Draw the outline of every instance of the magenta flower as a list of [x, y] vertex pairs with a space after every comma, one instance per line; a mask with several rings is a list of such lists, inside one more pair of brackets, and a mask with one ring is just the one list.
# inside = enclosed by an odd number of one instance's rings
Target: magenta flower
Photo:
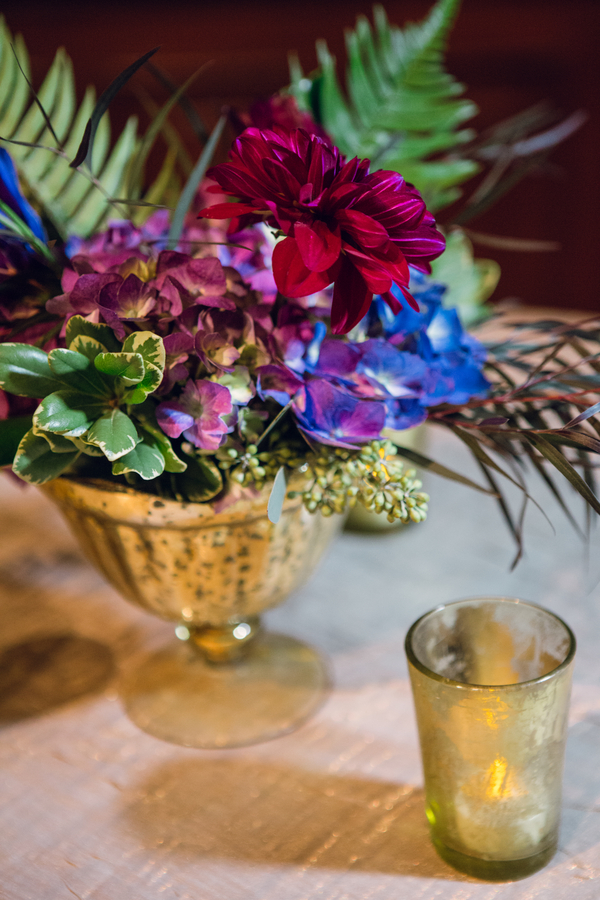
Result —
[[340, 152], [314, 134], [277, 127], [268, 132], [249, 127], [235, 143], [228, 162], [212, 168], [209, 173], [227, 195], [238, 197], [241, 203], [221, 203], [201, 211], [202, 216], [210, 218], [236, 218], [231, 226], [237, 230], [248, 223], [263, 220], [287, 236], [274, 247], [273, 271], [278, 290], [287, 297], [295, 298], [318, 292], [334, 282], [331, 318], [333, 333], [347, 333], [366, 314], [374, 293], [381, 294], [396, 314], [401, 305], [391, 292], [392, 283], [397, 284], [410, 304], [418, 308], [408, 292], [409, 264], [429, 273], [431, 261], [444, 250], [444, 240], [417, 190], [395, 172], [380, 171], [369, 174], [369, 160], [344, 162]]
[[207, 380], [194, 381], [189, 379], [178, 401], [164, 401], [158, 405], [156, 413], [158, 422], [163, 431], [171, 438], [176, 438], [182, 435], [191, 443], [200, 449], [215, 450], [219, 448], [223, 437], [229, 430], [222, 417], [232, 412], [232, 400], [228, 388]]

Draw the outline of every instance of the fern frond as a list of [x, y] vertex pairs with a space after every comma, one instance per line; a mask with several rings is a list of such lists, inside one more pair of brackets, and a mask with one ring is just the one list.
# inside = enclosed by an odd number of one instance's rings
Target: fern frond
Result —
[[317, 43], [320, 71], [310, 79], [305, 78], [296, 60], [291, 61], [291, 90], [302, 107], [309, 108], [345, 154], [368, 158], [379, 167], [398, 171], [421, 191], [429, 207], [436, 210], [454, 201], [461, 194], [458, 185], [475, 174], [480, 168], [474, 160], [438, 156], [472, 140], [474, 131], [460, 127], [477, 112], [476, 105], [462, 97], [464, 87], [445, 71], [444, 60], [447, 37], [456, 16], [460, 0], [438, 0], [425, 20], [402, 29], [389, 23], [383, 7], [374, 6], [374, 28], [364, 16], [358, 18], [355, 30], [347, 33], [348, 66], [346, 79], [347, 96], [342, 92], [336, 72], [336, 63], [323, 40]]

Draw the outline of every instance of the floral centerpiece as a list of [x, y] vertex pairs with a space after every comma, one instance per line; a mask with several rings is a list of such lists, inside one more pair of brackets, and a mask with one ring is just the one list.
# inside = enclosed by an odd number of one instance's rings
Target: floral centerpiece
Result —
[[[171, 214], [158, 201], [172, 189], [173, 158], [147, 192], [143, 191], [143, 163], [173, 104], [186, 96], [179, 88], [155, 119], [137, 154], [127, 142], [116, 178], [114, 154], [99, 171], [96, 153], [110, 99], [154, 52], [146, 54], [113, 82], [94, 107], [76, 154], [75, 131], [58, 135], [42, 101], [59, 102], [43, 87], [32, 112], [9, 110], [13, 131], [9, 142], [41, 218], [21, 192], [16, 169], [5, 148], [0, 155], [1, 276], [0, 295], [0, 433], [3, 459], [21, 479], [40, 484], [68, 472], [130, 484], [159, 495], [226, 506], [278, 479], [277, 518], [285, 475], [303, 474], [305, 507], [329, 515], [359, 502], [400, 522], [424, 520], [428, 501], [413, 469], [405, 469], [400, 457], [468, 481], [402, 446], [402, 432], [428, 419], [451, 427], [475, 453], [493, 494], [498, 492], [493, 473], [498, 466], [483, 449], [554, 463], [594, 506], [593, 497], [572, 465], [562, 446], [597, 451], [593, 436], [572, 424], [588, 403], [568, 390], [549, 404], [563, 403], [562, 424], [552, 436], [538, 402], [556, 378], [526, 379], [519, 391], [505, 365], [534, 370], [532, 346], [497, 349], [494, 356], [462, 328], [459, 312], [443, 299], [458, 292], [430, 275], [446, 243], [419, 191], [397, 171], [401, 166], [419, 184], [435, 210], [449, 204], [488, 157], [501, 129], [480, 139], [460, 126], [475, 110], [443, 68], [443, 42], [458, 8], [455, 0], [439, 0], [427, 20], [401, 34], [377, 7], [375, 31], [365, 22], [350, 36], [349, 96], [344, 100], [331, 55], [320, 45], [321, 70], [307, 78], [293, 60], [291, 88], [231, 119], [239, 133], [226, 161], [205, 173], [226, 121], [221, 117]], [[537, 112], [501, 130], [510, 145], [546, 121]], [[498, 278], [471, 261], [461, 273], [488, 285], [478, 291], [484, 298]], [[331, 140], [331, 132], [347, 151], [368, 152], [391, 167], [377, 167], [364, 158], [344, 156]], [[28, 81], [26, 52], [18, 40], [11, 65]], [[545, 147], [567, 136], [578, 124], [570, 118], [544, 140]], [[465, 222], [487, 198], [479, 187], [458, 219]], [[114, 193], [122, 183], [131, 197], [120, 202], [109, 195], [109, 175]], [[431, 77], [424, 93], [416, 76], [427, 69]], [[488, 175], [488, 188], [501, 193], [504, 185]], [[463, 239], [451, 230], [448, 253]], [[56, 167], [39, 165], [54, 152]], [[55, 147], [42, 144], [44, 135], [56, 139]], [[48, 227], [60, 240], [48, 243]], [[419, 99], [421, 114], [409, 113]], [[69, 190], [55, 191], [62, 178]]]
[[[429, 503], [413, 464], [495, 496], [521, 551], [521, 524], [529, 497], [522, 474], [524, 461], [539, 471], [570, 516], [549, 466], [562, 474], [597, 513], [591, 458], [600, 451], [598, 348], [600, 333], [595, 319], [571, 327], [558, 322], [518, 323], [509, 340], [486, 347], [462, 327], [458, 305], [472, 320], [498, 279], [491, 261], [474, 261], [465, 231], [437, 226], [432, 214], [460, 196], [460, 185], [491, 161], [492, 168], [459, 215], [462, 223], [516, 181], [510, 147], [527, 156], [527, 134], [548, 124], [548, 115], [535, 110], [479, 138], [460, 124], [475, 111], [443, 67], [443, 44], [457, 8], [457, 0], [439, 0], [426, 21], [401, 32], [377, 8], [375, 31], [364, 21], [349, 38], [348, 97], [343, 96], [329, 52], [320, 45], [320, 70], [307, 78], [293, 62], [290, 87], [247, 112], [223, 114], [209, 137], [185, 95], [186, 85], [174, 91], [140, 141], [131, 121], [109, 154], [105, 114], [113, 96], [155, 52], [147, 53], [116, 78], [96, 103], [89, 91], [76, 117], [66, 114], [69, 70], [61, 53], [29, 110], [24, 92], [13, 92], [0, 113], [0, 150], [0, 463], [24, 481], [46, 487], [72, 521], [90, 557], [126, 597], [180, 624], [177, 634], [193, 640], [213, 662], [235, 659], [257, 632], [257, 616], [305, 578], [328, 536], [313, 526], [358, 503], [400, 524], [425, 520]], [[326, 681], [320, 662], [288, 642], [257, 651], [252, 677], [231, 672], [232, 718], [225, 731], [210, 716], [223, 705], [222, 680], [211, 706], [213, 680], [197, 664], [167, 655], [130, 682], [128, 710], [146, 731], [193, 746], [235, 745], [288, 730], [313, 709]], [[406, 430], [427, 421], [449, 429], [471, 450], [485, 479], [483, 486], [404, 445]], [[204, 144], [196, 165], [170, 129], [164, 166], [153, 183], [143, 174], [150, 149], [175, 103], [181, 101]], [[241, 690], [249, 711], [266, 684], [276, 684], [282, 658], [296, 665], [301, 705], [282, 689], [272, 696], [276, 722], [263, 722], [264, 705], [242, 723], [236, 718]], [[573, 117], [532, 138], [532, 155], [569, 135], [581, 120]], [[5, 65], [11, 77], [29, 81], [26, 52], [17, 40]], [[523, 508], [516, 517], [500, 491], [498, 474], [523, 489]], [[208, 168], [228, 120], [236, 135], [226, 161]], [[159, 678], [154, 688], [155, 672], [167, 673], [172, 696]], [[0, 54], [10, 42], [3, 25]]]

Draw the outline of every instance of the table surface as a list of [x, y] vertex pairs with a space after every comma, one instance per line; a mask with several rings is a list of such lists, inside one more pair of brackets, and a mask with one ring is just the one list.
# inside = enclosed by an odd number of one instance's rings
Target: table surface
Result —
[[[600, 561], [580, 540], [543, 487], [531, 481], [556, 531], [532, 505], [526, 522], [526, 555], [514, 572], [509, 570], [514, 548], [492, 499], [431, 475], [426, 482], [432, 497], [430, 518], [424, 524], [383, 536], [342, 534], [310, 583], [265, 617], [270, 628], [307, 640], [330, 657], [334, 690], [320, 712], [295, 733], [245, 750], [197, 751], [164, 743], [139, 731], [125, 715], [115, 689], [115, 666], [167, 637], [171, 628], [123, 601], [83, 559], [58, 513], [40, 493], [0, 477], [0, 593], [4, 671], [0, 681], [0, 896], [5, 900], [292, 900], [470, 900], [556, 898], [595, 900], [600, 896]], [[579, 639], [568, 743], [560, 850], [546, 869], [518, 883], [487, 884], [456, 873], [437, 857], [429, 842], [424, 816], [421, 767], [403, 647], [405, 631], [416, 617], [441, 602], [474, 595], [518, 596], [543, 605], [567, 619]], [[455, 438], [433, 427], [427, 441], [429, 455], [473, 475], [472, 463]], [[75, 690], [81, 697], [56, 705]], [[581, 504], [570, 496], [569, 503], [581, 515]]]

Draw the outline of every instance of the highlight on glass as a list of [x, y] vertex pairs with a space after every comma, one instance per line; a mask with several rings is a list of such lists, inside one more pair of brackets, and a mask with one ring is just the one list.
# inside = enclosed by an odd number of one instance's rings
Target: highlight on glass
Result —
[[437, 853], [455, 868], [487, 880], [509, 880], [524, 877], [544, 866], [556, 852], [561, 805], [562, 775], [572, 672], [576, 643], [571, 630], [561, 619], [545, 609], [515, 598], [472, 598], [448, 604], [424, 614], [409, 630], [405, 644], [417, 717], [425, 780], [426, 812]]

